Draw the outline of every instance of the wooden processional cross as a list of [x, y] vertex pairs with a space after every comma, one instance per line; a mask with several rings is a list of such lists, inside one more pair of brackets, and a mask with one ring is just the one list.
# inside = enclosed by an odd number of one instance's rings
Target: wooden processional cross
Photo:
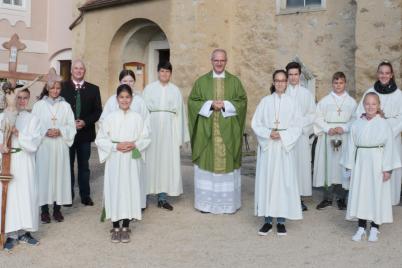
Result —
[[[5, 49], [9, 50], [9, 71], [0, 71], [0, 78], [7, 78], [8, 82], [10, 82], [13, 89], [15, 89], [17, 80], [25, 80], [32, 81], [40, 77], [41, 77], [38, 81], [46, 82], [51, 76], [55, 75], [55, 71], [52, 70], [46, 75], [30, 73], [17, 72], [17, 64], [18, 52], [23, 50], [26, 48], [25, 44], [21, 43], [17, 34], [14, 34], [9, 41], [3, 43], [2, 45]], [[2, 186], [1, 214], [1, 230], [0, 245], [3, 246], [6, 240], [5, 235], [6, 212], [7, 204], [7, 197], [8, 185], [13, 176], [10, 172], [11, 162], [11, 149], [6, 153], [2, 153], [2, 167], [0, 175], [0, 179]], [[11, 148], [11, 136], [6, 142], [8, 148]]]

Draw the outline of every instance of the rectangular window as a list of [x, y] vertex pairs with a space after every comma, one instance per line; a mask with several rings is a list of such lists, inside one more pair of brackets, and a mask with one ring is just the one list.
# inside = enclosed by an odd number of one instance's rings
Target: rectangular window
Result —
[[277, 6], [277, 14], [289, 14], [302, 12], [321, 11], [326, 9], [326, 1], [328, 0], [276, 0]]
[[322, 1], [320, 0], [286, 0], [286, 8], [301, 8], [311, 6], [320, 6], [322, 5]]
[[0, 0], [0, 7], [13, 8], [23, 8], [25, 0]]

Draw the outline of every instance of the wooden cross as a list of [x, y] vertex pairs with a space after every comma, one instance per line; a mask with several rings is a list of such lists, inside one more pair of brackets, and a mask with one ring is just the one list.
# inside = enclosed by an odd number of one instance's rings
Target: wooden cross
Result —
[[[25, 44], [21, 43], [17, 34], [14, 34], [9, 41], [5, 42], [2, 44], [4, 48], [10, 51], [9, 60], [9, 71], [0, 71], [0, 78], [7, 78], [10, 83], [12, 88], [16, 88], [16, 80], [25, 80], [32, 81], [39, 77], [42, 77], [38, 80], [46, 82], [50, 79], [54, 81], [55, 70], [50, 70], [48, 75], [45, 75], [33, 73], [29, 73], [17, 72], [18, 56], [18, 52], [23, 50], [26, 48]], [[5, 222], [6, 218], [7, 198], [7, 192], [9, 183], [12, 178], [12, 174], [10, 173], [11, 161], [11, 150], [7, 153], [3, 153], [2, 160], [2, 170], [0, 174], [0, 179], [2, 186], [1, 214], [1, 225], [0, 246], [3, 246], [6, 240], [5, 235]], [[6, 143], [8, 148], [11, 148], [11, 136]]]

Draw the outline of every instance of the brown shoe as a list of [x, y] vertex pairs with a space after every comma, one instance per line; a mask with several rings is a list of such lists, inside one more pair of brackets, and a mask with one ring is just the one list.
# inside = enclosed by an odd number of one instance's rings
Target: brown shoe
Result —
[[64, 220], [64, 218], [61, 212], [59, 211], [54, 211], [53, 214], [53, 218], [58, 222], [63, 222]]
[[120, 240], [122, 243], [126, 243], [130, 242], [130, 234], [131, 230], [128, 228], [124, 227], [121, 229], [120, 236]]
[[51, 221], [50, 214], [48, 212], [45, 212], [41, 213], [41, 222], [44, 224], [49, 224]]
[[110, 232], [111, 234], [111, 242], [113, 243], [117, 243], [121, 242], [121, 235], [120, 228], [113, 228], [113, 230], [112, 228]]

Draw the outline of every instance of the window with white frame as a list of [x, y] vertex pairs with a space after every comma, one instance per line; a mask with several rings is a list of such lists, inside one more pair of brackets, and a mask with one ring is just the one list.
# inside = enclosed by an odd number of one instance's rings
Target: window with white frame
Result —
[[31, 27], [31, 1], [33, 0], [0, 0], [0, 20], [4, 19], [9, 21], [10, 25], [14, 25], [19, 21], [20, 21], [24, 22], [27, 27]]
[[276, 0], [277, 4], [277, 14], [286, 14], [302, 12], [317, 11], [322, 10], [326, 8], [326, 0]]
[[17, 8], [15, 9], [25, 8], [25, 1], [23, 0], [0, 0], [1, 6], [1, 7], [8, 8]]

